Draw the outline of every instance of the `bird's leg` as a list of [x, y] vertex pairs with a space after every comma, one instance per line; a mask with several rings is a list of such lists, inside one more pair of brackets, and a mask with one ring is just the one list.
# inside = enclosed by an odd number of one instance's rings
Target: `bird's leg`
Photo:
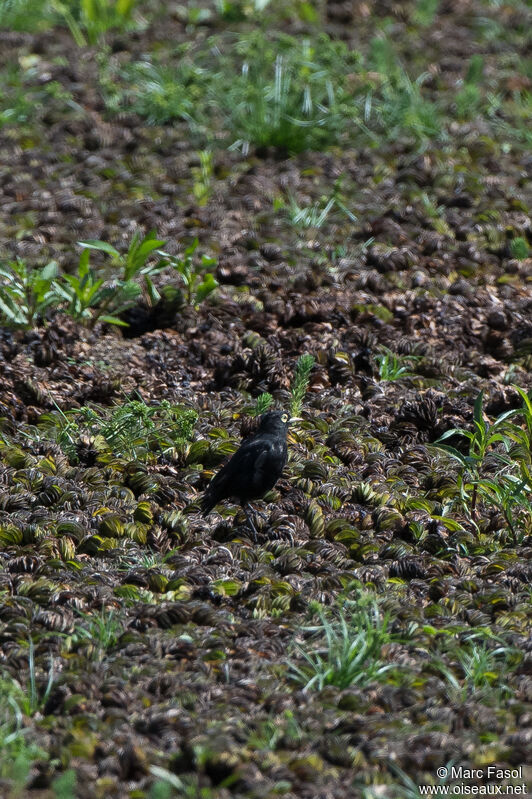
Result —
[[257, 541], [257, 531], [249, 514], [247, 508], [247, 503], [244, 503], [241, 505], [249, 525], [252, 531], [254, 543], [258, 542]]

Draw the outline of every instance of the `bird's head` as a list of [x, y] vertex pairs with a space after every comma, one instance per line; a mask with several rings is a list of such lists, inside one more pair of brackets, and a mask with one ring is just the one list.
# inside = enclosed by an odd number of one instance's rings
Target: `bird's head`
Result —
[[261, 416], [259, 430], [259, 434], [269, 433], [271, 434], [286, 433], [291, 422], [291, 418], [289, 413], [281, 411], [269, 411]]

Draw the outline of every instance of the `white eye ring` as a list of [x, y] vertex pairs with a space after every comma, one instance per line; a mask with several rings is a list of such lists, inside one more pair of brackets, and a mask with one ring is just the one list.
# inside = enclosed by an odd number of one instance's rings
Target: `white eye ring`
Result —
[[288, 422], [289, 418], [288, 414], [283, 414], [281, 418], [283, 422], [284, 423]]

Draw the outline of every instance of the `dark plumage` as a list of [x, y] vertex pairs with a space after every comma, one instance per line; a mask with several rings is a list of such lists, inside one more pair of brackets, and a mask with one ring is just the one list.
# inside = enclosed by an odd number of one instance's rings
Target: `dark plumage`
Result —
[[231, 458], [210, 481], [202, 500], [202, 509], [204, 517], [223, 499], [236, 498], [242, 506], [254, 535], [256, 531], [245, 507], [249, 501], [261, 497], [274, 486], [281, 475], [287, 459], [287, 448], [286, 437], [290, 419], [289, 414], [278, 411], [272, 411], [261, 416], [258, 432], [251, 437], [244, 440]]

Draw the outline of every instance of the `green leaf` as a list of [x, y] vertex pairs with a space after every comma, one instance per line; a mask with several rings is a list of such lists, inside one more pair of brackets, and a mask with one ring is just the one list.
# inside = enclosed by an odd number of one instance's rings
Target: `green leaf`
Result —
[[83, 241], [79, 241], [78, 245], [89, 250], [91, 249], [104, 252], [112, 256], [113, 258], [118, 259], [120, 258], [120, 253], [111, 245], [107, 242], [99, 240], [87, 240]]
[[463, 526], [457, 521], [451, 518], [444, 516], [436, 515], [432, 515], [431, 518], [439, 522], [447, 529], [451, 532], [465, 531], [464, 530]]
[[472, 438], [472, 434], [468, 431], [462, 428], [454, 428], [449, 430], [444, 433], [435, 441], [433, 445], [436, 446], [441, 442], [455, 435], [463, 436], [468, 438]]
[[145, 280], [146, 290], [150, 303], [153, 307], [160, 299], [161, 295], [157, 289], [154, 285], [152, 279], [147, 275], [145, 275], [144, 280]]
[[4, 294], [4, 299], [0, 298], [0, 311], [2, 311], [8, 320], [9, 320], [14, 324], [18, 324], [22, 325], [27, 323], [27, 318], [23, 313], [22, 309], [18, 308], [12, 298]]
[[[88, 249], [87, 250], [83, 250], [80, 256], [78, 268], [78, 273], [80, 277], [84, 276], [89, 272], [89, 267], [90, 253]], [[67, 277], [66, 275], [63, 277]]]
[[192, 244], [187, 247], [184, 252], [185, 257], [193, 255], [199, 245], [199, 241], [197, 237], [196, 237], [192, 243]]
[[218, 282], [216, 281], [211, 273], [207, 273], [204, 277], [203, 281], [198, 285], [195, 294], [195, 303], [197, 304], [201, 303], [204, 299], [218, 287]]
[[144, 259], [151, 253], [167, 243], [163, 240], [152, 239], [154, 240], [144, 240], [140, 245], [137, 252], [137, 257]]
[[40, 278], [44, 281], [50, 281], [57, 276], [59, 272], [58, 265], [56, 261], [51, 261], [46, 265], [44, 266], [40, 272]]
[[453, 447], [436, 442], [432, 445], [436, 448], [444, 451], [452, 457], [459, 462], [465, 467], [467, 467], [469, 463], [468, 457], [464, 455], [457, 450]]
[[135, 234], [130, 244], [126, 259], [126, 265], [124, 271], [124, 279], [128, 280], [135, 276], [144, 266], [148, 257], [152, 252], [165, 245], [166, 241], [155, 239], [155, 230], [151, 230], [141, 241], [139, 233]]
[[512, 387], [517, 390], [521, 397], [530, 418], [532, 418], [532, 405], [531, 396], [524, 391], [524, 390], [514, 384]]
[[474, 404], [474, 408], [473, 417], [475, 422], [483, 426], [484, 424], [482, 413], [483, 400], [484, 390], [482, 389], [479, 393], [476, 399]]
[[54, 282], [54, 291], [63, 299], [69, 301], [71, 300], [72, 296], [71, 292], [60, 283], [58, 282]]
[[477, 85], [481, 82], [484, 68], [484, 60], [482, 56], [478, 54], [474, 54], [470, 60], [465, 79], [465, 83], [472, 85]]
[[219, 579], [212, 582], [211, 585], [215, 593], [221, 596], [234, 596], [238, 594], [241, 589], [241, 584], [238, 580], [224, 579]]
[[128, 323], [116, 317], [108, 315], [103, 315], [99, 317], [99, 321], [113, 325], [125, 327], [129, 327]]
[[497, 427], [506, 421], [507, 419], [512, 417], [519, 413], [519, 409], [513, 409], [508, 411], [507, 411], [500, 415], [493, 423], [493, 427]]

